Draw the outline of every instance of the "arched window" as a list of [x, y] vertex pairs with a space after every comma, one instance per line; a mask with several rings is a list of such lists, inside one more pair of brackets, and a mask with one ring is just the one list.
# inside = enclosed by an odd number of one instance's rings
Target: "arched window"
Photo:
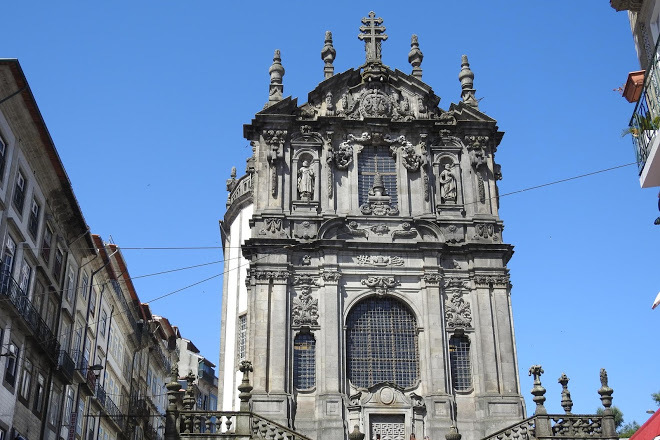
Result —
[[472, 387], [472, 381], [470, 357], [470, 339], [466, 336], [457, 336], [455, 335], [450, 338], [449, 345], [451, 374], [453, 386], [456, 391], [469, 391]]
[[294, 388], [301, 390], [312, 389], [315, 385], [315, 340], [312, 334], [306, 333], [298, 333], [294, 340], [294, 358], [293, 362], [294, 374]]
[[387, 195], [390, 196], [392, 205], [397, 205], [397, 199], [396, 161], [391, 157], [387, 148], [378, 148], [369, 146], [364, 148], [360, 153], [358, 161], [358, 182], [359, 204], [367, 203], [368, 197], [368, 193], [374, 183], [374, 177], [377, 171], [381, 175]]
[[413, 386], [418, 379], [419, 365], [417, 327], [415, 317], [403, 303], [395, 299], [375, 297], [364, 300], [357, 304], [350, 312], [347, 319], [347, 353], [348, 377], [354, 386], [366, 388], [378, 383], [389, 382], [405, 388]]

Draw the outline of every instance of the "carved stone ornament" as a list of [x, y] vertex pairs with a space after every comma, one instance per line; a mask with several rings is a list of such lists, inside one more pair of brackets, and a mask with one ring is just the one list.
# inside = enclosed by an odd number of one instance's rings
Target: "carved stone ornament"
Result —
[[259, 235], [269, 236], [273, 237], [284, 238], [290, 238], [287, 232], [283, 228], [282, 223], [282, 219], [278, 218], [264, 218], [264, 227], [259, 231]]
[[390, 151], [393, 156], [400, 155], [402, 164], [410, 171], [415, 172], [419, 170], [424, 161], [424, 158], [416, 152], [415, 148], [412, 143], [407, 140], [403, 135], [393, 138], [388, 135], [384, 137], [384, 141], [390, 145]]
[[445, 242], [450, 243], [457, 243], [465, 241], [464, 227], [461, 225], [457, 225], [451, 224], [446, 226], [442, 226], [441, 229], [443, 235], [445, 239]]
[[444, 111], [439, 114], [437, 118], [437, 122], [438, 124], [447, 125], [452, 125], [450, 126], [456, 125], [457, 122], [453, 111]]
[[426, 283], [431, 284], [439, 284], [442, 279], [442, 275], [435, 273], [427, 273], [422, 276], [422, 278]]
[[370, 288], [375, 289], [376, 294], [381, 295], [387, 294], [389, 289], [394, 287], [399, 284], [393, 276], [370, 276], [367, 278], [361, 280], [361, 284], [365, 285]]
[[476, 169], [478, 169], [487, 163], [487, 153], [486, 149], [489, 138], [488, 136], [479, 136], [469, 135], [464, 137], [465, 143], [468, 149], [471, 162], [472, 166]]
[[271, 193], [274, 198], [277, 194], [277, 163], [283, 156], [283, 147], [287, 133], [287, 130], [264, 130], [263, 136], [268, 149], [266, 153], [266, 157], [271, 169]]
[[501, 275], [474, 275], [473, 279], [476, 285], [481, 286], [494, 286], [511, 287], [509, 276], [505, 274]]
[[301, 257], [300, 264], [302, 266], [307, 266], [311, 265], [311, 257], [308, 255], [304, 255]]
[[491, 223], [477, 223], [473, 226], [475, 227], [475, 232], [474, 239], [480, 240], [481, 239], [490, 239], [493, 241], [499, 241], [499, 226], [495, 224]]
[[[326, 167], [327, 183], [327, 188], [328, 198], [333, 199], [333, 181], [334, 179], [332, 166], [331, 165], [334, 159], [334, 154], [332, 146], [333, 131], [327, 131], [325, 136], [322, 137], [324, 148], [326, 152], [326, 163], [328, 166]], [[351, 158], [352, 156], [352, 150], [351, 152]]]
[[308, 286], [304, 286], [298, 290], [300, 292], [297, 296], [293, 298], [292, 321], [294, 326], [300, 326], [304, 325], [313, 326], [318, 326], [318, 300], [311, 297], [311, 288]]
[[454, 290], [458, 289], [459, 291], [465, 289], [469, 289], [470, 283], [468, 279], [463, 278], [451, 277], [447, 277], [444, 281], [444, 286], [446, 290]]
[[360, 265], [374, 266], [378, 267], [395, 266], [403, 266], [404, 262], [403, 258], [396, 256], [388, 257], [390, 256], [378, 256], [358, 255], [357, 258], [357, 264]]
[[349, 401], [351, 406], [358, 406], [361, 404], [362, 392], [357, 392], [359, 393], [354, 394], [349, 397]]
[[396, 205], [391, 204], [391, 198], [387, 193], [382, 177], [377, 171], [374, 176], [373, 186], [369, 189], [367, 202], [360, 206], [361, 213], [367, 215], [372, 214], [376, 216], [383, 216], [387, 215], [392, 216], [398, 215], [399, 211]]
[[356, 145], [362, 146], [362, 145], [371, 141], [371, 135], [366, 132], [358, 137], [348, 133], [347, 140], [341, 143], [337, 149], [333, 151], [333, 156], [335, 163], [335, 165], [338, 169], [343, 170], [347, 169], [353, 160], [353, 146]]
[[251, 274], [256, 280], [260, 280], [287, 281], [291, 275], [289, 271], [285, 270], [251, 270]]
[[329, 281], [336, 282], [342, 277], [341, 273], [337, 271], [324, 271], [321, 275], [325, 281]]
[[295, 224], [294, 231], [294, 237], [304, 239], [312, 239], [316, 238], [317, 234], [317, 229], [316, 224], [312, 223], [307, 220], [303, 220], [303, 221]]
[[412, 404], [414, 408], [419, 409], [425, 409], [425, 403], [423, 397], [420, 396], [413, 392], [413, 393], [410, 394], [410, 399]]
[[459, 291], [455, 291], [445, 302], [445, 317], [447, 326], [451, 328], [467, 328], [471, 327], [471, 319], [472, 321], [470, 304], [463, 299], [462, 295]]
[[294, 275], [292, 283], [294, 285], [318, 285], [318, 279], [308, 274], [301, 274], [299, 275]]
[[398, 238], [415, 238], [418, 234], [417, 229], [413, 228], [411, 224], [407, 222], [404, 222], [399, 229], [393, 230], [391, 234], [393, 239]]
[[349, 233], [354, 236], [360, 236], [366, 238], [372, 233], [378, 236], [390, 235], [393, 240], [397, 238], [413, 238], [418, 235], [418, 231], [410, 223], [406, 222], [402, 223], [400, 227], [396, 229], [392, 229], [386, 224], [373, 224], [364, 226], [360, 226], [357, 221], [350, 221], [347, 225]]

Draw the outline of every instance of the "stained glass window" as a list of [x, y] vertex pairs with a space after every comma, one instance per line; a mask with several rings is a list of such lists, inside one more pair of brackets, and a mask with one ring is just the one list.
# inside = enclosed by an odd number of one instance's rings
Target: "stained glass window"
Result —
[[389, 382], [405, 388], [415, 385], [419, 375], [418, 341], [416, 319], [407, 307], [401, 301], [391, 298], [369, 298], [357, 304], [348, 315], [347, 324], [347, 354], [348, 376], [354, 386], [366, 388], [378, 383]]

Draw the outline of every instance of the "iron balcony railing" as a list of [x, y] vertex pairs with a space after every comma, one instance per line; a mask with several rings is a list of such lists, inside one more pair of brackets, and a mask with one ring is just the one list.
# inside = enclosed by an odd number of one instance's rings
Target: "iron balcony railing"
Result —
[[625, 133], [631, 134], [640, 176], [645, 166], [652, 147], [652, 142], [660, 132], [660, 57], [658, 52], [660, 49], [660, 37], [656, 43], [652, 58], [649, 62], [649, 66], [645, 74], [642, 92], [634, 110], [633, 114], [629, 123], [629, 128]]
[[32, 333], [32, 335], [51, 361], [56, 365], [59, 357], [60, 345], [54, 333], [42, 318], [38, 310], [33, 306], [26, 293], [21, 289], [19, 284], [13, 279], [7, 271], [3, 271], [0, 275], [0, 295], [8, 299], [8, 302], [12, 304], [16, 312], [23, 320]]
[[120, 410], [115, 403], [107, 393], [103, 386], [97, 382], [95, 390], [95, 397], [99, 402], [109, 418], [119, 427], [123, 430], [126, 428], [126, 417], [122, 414]]
[[75, 364], [73, 360], [69, 355], [66, 350], [59, 350], [58, 365], [57, 369], [66, 379], [69, 384], [72, 383], [75, 369]]

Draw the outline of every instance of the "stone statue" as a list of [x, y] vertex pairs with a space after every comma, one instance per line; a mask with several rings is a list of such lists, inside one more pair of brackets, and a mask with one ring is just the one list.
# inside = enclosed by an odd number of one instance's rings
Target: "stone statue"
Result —
[[457, 199], [457, 190], [456, 179], [451, 169], [451, 164], [445, 164], [445, 169], [441, 173], [439, 177], [441, 186], [441, 197], [442, 203], [456, 203]]
[[315, 174], [310, 165], [308, 161], [303, 161], [301, 168], [298, 171], [298, 178], [297, 182], [298, 192], [299, 199], [308, 201], [313, 199], [314, 193], [314, 188]]

